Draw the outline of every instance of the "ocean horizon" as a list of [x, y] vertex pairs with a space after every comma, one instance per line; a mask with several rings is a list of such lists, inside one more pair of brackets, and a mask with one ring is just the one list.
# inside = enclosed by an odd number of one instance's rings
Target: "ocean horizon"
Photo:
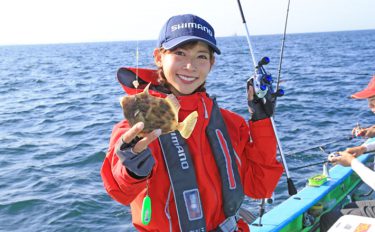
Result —
[[[27, 43], [7, 44], [0, 44], [0, 47], [15, 46], [24, 46], [45, 45], [60, 45], [81, 44], [106, 43], [130, 42], [149, 42], [154, 41], [156, 44], [156, 38], [154, 39], [143, 39], [137, 40], [133, 39], [113, 40], [109, 40], [103, 41], [105, 40], [91, 41], [79, 41], [57, 42], [39, 42]], [[351, 32], [370, 31], [375, 30], [375, 29], [356, 29], [354, 30], [348, 30], [326, 31], [321, 31], [301, 32], [287, 33], [287, 37], [290, 35], [313, 34], [322, 33], [340, 33]], [[227, 38], [236, 37], [245, 37], [245, 39], [247, 35], [234, 33], [233, 35], [219, 36], [215, 37], [219, 40]], [[258, 37], [271, 36], [282, 36], [282, 34], [280, 33], [273, 33], [271, 34], [258, 34], [254, 35], [252, 34], [251, 33], [250, 38]]]

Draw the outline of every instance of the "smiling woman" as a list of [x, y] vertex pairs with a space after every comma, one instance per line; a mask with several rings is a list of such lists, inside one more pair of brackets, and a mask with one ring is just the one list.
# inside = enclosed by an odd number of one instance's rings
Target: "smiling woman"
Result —
[[[148, 92], [156, 97], [169, 99], [172, 95], [176, 100], [175, 106], [180, 124], [185, 124], [193, 114], [195, 120], [193, 125], [191, 134], [185, 134], [180, 130], [160, 135], [156, 129], [148, 133], [143, 132], [145, 123], [139, 122], [135, 124], [132, 119], [141, 112], [137, 111], [132, 115], [125, 115], [127, 118], [116, 125], [113, 132], [107, 155], [102, 166], [101, 173], [106, 190], [112, 198], [125, 205], [130, 205], [133, 224], [139, 230], [176, 231], [206, 231], [217, 230], [234, 231], [239, 227], [243, 231], [249, 231], [248, 225], [236, 216], [246, 195], [256, 198], [271, 196], [282, 173], [282, 166], [276, 159], [276, 143], [270, 118], [252, 118], [249, 124], [241, 116], [219, 107], [215, 99], [210, 97], [203, 86], [214, 63], [214, 53], [220, 54], [221, 52], [217, 45], [213, 27], [205, 20], [193, 14], [175, 15], [166, 21], [161, 30], [157, 46], [154, 50], [154, 60], [159, 70], [129, 69], [119, 69], [118, 77], [125, 90], [130, 94], [146, 88]], [[142, 218], [144, 211], [165, 212], [149, 215], [147, 224]], [[153, 210], [144, 209], [145, 202], [152, 202]], [[165, 116], [158, 114], [154, 121], [160, 120]], [[151, 115], [153, 110], [147, 110], [145, 115]], [[139, 85], [133, 85], [135, 79]]]

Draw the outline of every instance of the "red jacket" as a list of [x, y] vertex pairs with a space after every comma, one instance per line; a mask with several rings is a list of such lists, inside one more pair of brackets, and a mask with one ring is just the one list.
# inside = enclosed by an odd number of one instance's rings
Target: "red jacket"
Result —
[[[132, 220], [135, 227], [141, 231], [179, 231], [179, 227], [174, 199], [168, 175], [159, 144], [157, 139], [149, 145], [155, 162], [149, 181], [149, 195], [152, 201], [152, 218], [150, 223], [146, 226], [141, 223], [141, 212], [142, 202], [146, 192], [146, 181], [135, 179], [128, 175], [126, 169], [115, 154], [115, 144], [122, 134], [129, 129], [129, 123], [125, 119], [114, 126], [110, 141], [109, 148], [101, 170], [104, 185], [109, 195], [117, 201], [125, 205], [130, 205], [132, 213]], [[276, 159], [276, 141], [270, 120], [266, 119], [255, 122], [250, 122], [250, 128], [242, 117], [228, 110], [220, 109], [233, 146], [238, 157], [236, 161], [244, 189], [245, 194], [255, 199], [270, 198], [283, 171], [281, 164]], [[210, 118], [205, 118], [205, 109], [210, 116], [213, 102], [203, 91], [192, 95], [178, 97], [181, 107], [179, 113], [179, 120], [183, 121], [187, 115], [196, 110], [198, 114], [198, 120], [192, 134], [187, 141], [193, 163], [195, 168], [197, 181], [205, 217], [207, 231], [214, 229], [225, 219], [222, 204], [221, 181], [205, 130]]]

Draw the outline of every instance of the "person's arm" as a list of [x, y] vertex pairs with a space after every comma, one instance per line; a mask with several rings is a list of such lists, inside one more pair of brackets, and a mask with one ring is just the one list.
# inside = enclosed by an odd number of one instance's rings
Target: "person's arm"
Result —
[[244, 193], [248, 196], [257, 199], [266, 198], [270, 198], [283, 172], [283, 168], [276, 158], [276, 138], [269, 118], [261, 120], [255, 122], [251, 121], [249, 123], [243, 118], [241, 116], [226, 110], [222, 110], [222, 114], [234, 149], [236, 154], [236, 161], [244, 190]]
[[132, 141], [141, 128], [130, 127], [126, 121], [123, 122], [115, 126], [112, 134], [108, 151], [101, 170], [101, 174], [105, 188], [110, 196], [119, 202], [125, 205], [130, 204], [134, 199], [146, 186], [146, 180], [145, 176], [149, 175], [153, 166], [153, 160], [150, 149], [147, 146], [151, 140], [155, 139], [158, 135], [158, 134], [153, 135], [147, 139], [146, 137], [130, 146], [123, 145], [125, 144], [131, 144]]
[[358, 160], [357, 159], [353, 159], [351, 162], [351, 166], [353, 170], [357, 173], [362, 180], [373, 189], [375, 190], [375, 172], [373, 171]]
[[347, 148], [345, 151], [351, 154], [355, 157], [357, 157], [361, 155], [366, 152], [370, 152], [375, 151], [375, 142], [371, 143], [366, 143], [359, 146]]
[[[283, 172], [283, 168], [276, 158], [276, 150], [277, 148], [275, 135], [269, 118], [268, 118], [254, 122], [252, 121], [249, 122], [250, 126], [250, 131], [251, 141], [247, 140], [246, 142], [245, 149], [243, 154], [245, 158], [244, 164], [245, 168], [243, 170], [243, 181], [245, 194], [255, 199], [266, 198], [270, 198], [272, 195]], [[246, 131], [243, 132], [249, 134], [249, 129], [246, 126]]]
[[335, 164], [339, 164], [343, 166], [347, 167], [351, 166], [352, 168], [359, 176], [365, 183], [375, 190], [375, 172], [368, 168], [351, 154], [347, 152], [343, 151], [345, 152], [339, 152], [340, 156], [331, 157], [329, 161]]
[[370, 152], [375, 151], [375, 142], [371, 142], [373, 143], [367, 143], [360, 146], [364, 147], [364, 152], [362, 153], [366, 152]]
[[365, 137], [370, 138], [371, 138], [375, 137], [375, 126], [372, 126], [368, 128], [367, 129], [365, 136]]
[[[240, 170], [242, 180], [245, 194], [255, 199], [267, 198], [271, 197], [283, 172], [283, 168], [276, 158], [276, 149], [277, 147], [275, 135], [270, 118], [273, 114], [275, 103], [275, 98], [271, 96], [270, 91], [265, 95], [266, 102], [256, 97], [251, 80], [248, 84], [248, 105], [251, 118], [247, 124], [245, 120], [241, 120], [242, 124], [235, 128], [240, 128], [240, 141], [236, 147], [240, 149], [239, 153], [241, 158], [242, 164]], [[232, 120], [236, 122], [240, 120]]]

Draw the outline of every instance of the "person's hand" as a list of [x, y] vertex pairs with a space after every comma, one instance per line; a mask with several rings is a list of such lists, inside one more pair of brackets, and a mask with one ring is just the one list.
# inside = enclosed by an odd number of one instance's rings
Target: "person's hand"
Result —
[[350, 153], [343, 151], [345, 152], [339, 152], [340, 156], [332, 157], [331, 157], [329, 161], [336, 165], [337, 164], [339, 164], [346, 167], [351, 166], [351, 163], [354, 158], [355, 160], [355, 157]]
[[247, 84], [247, 90], [248, 108], [251, 115], [251, 119], [252, 121], [256, 121], [271, 117], [273, 114], [275, 106], [275, 97], [268, 91], [264, 98], [259, 98], [255, 95], [255, 91], [253, 85], [253, 80], [249, 80]]
[[361, 128], [357, 126], [358, 127], [354, 127], [352, 131], [352, 135], [356, 137], [360, 137], [369, 138], [375, 137], [375, 126], [374, 126], [367, 128]]
[[138, 122], [121, 136], [121, 139], [125, 146], [127, 146], [131, 147], [132, 152], [137, 154], [142, 152], [143, 151], [147, 148], [149, 144], [159, 137], [161, 133], [161, 129], [157, 129], [148, 134], [141, 139], [139, 140], [137, 136], [143, 129], [144, 127], [144, 123], [142, 122]]
[[147, 147], [150, 143], [160, 136], [161, 132], [161, 129], [157, 129], [146, 135], [142, 138], [137, 137], [142, 131], [144, 127], [144, 122], [138, 122], [121, 136], [116, 145], [116, 154], [121, 162], [126, 168], [130, 176], [137, 179], [142, 179], [146, 177], [150, 174], [155, 163], [155, 161], [151, 153], [151, 149]]
[[248, 101], [250, 101], [254, 100], [254, 96], [255, 92], [254, 89], [253, 84], [248, 84], [248, 88], [247, 90], [248, 96], [247, 94]]
[[355, 147], [351, 147], [346, 149], [345, 152], [352, 154], [355, 157], [357, 157], [361, 155], [366, 152], [366, 148], [363, 146], [357, 146]]
[[367, 129], [365, 128], [361, 128], [358, 126], [357, 126], [353, 128], [352, 131], [352, 136], [357, 137], [361, 137], [365, 135], [367, 131]]
[[364, 137], [368, 138], [372, 138], [375, 137], [375, 126], [371, 126], [373, 127], [366, 128], [366, 132], [364, 136]]

